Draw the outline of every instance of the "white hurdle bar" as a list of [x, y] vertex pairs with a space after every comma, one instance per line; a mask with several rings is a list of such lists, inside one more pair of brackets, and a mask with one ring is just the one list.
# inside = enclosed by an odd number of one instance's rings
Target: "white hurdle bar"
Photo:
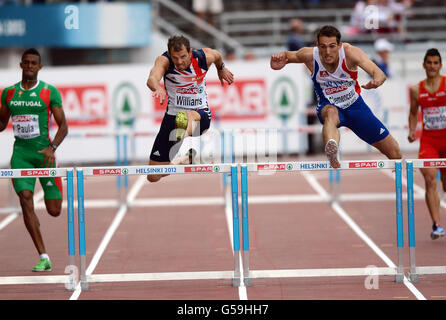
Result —
[[[231, 175], [232, 197], [233, 231], [233, 240], [234, 268], [233, 272], [197, 273], [199, 275], [209, 275], [209, 279], [213, 279], [217, 277], [219, 279], [232, 279], [233, 286], [240, 286], [240, 240], [239, 227], [238, 204], [238, 166], [235, 164], [199, 164], [195, 165], [181, 165], [147, 166], [120, 166], [98, 167], [90, 167], [76, 168], [77, 175], [78, 211], [79, 244], [80, 266], [80, 281], [82, 290], [88, 290], [88, 283], [100, 281], [99, 278], [92, 275], [87, 277], [86, 272], [86, 250], [85, 229], [84, 188], [84, 176], [113, 176], [146, 175], [169, 174], [200, 174], [225, 173]], [[154, 280], [154, 278], [148, 278], [137, 276], [138, 281]], [[180, 275], [177, 279], [191, 279], [186, 276]], [[135, 275], [131, 277], [135, 282]]]
[[407, 188], [407, 195], [408, 217], [408, 226], [409, 248], [410, 260], [409, 277], [412, 282], [418, 282], [418, 275], [423, 274], [446, 274], [446, 266], [424, 266], [418, 267], [416, 266], [415, 251], [415, 233], [414, 210], [413, 180], [413, 171], [417, 168], [446, 168], [446, 159], [406, 159]]
[[[318, 269], [317, 271], [309, 269], [295, 270], [291, 272], [286, 270], [273, 270], [267, 271], [253, 270], [249, 270], [249, 233], [248, 210], [248, 172], [285, 172], [304, 171], [327, 170], [333, 170], [328, 161], [315, 161], [313, 162], [288, 162], [266, 163], [255, 163], [241, 164], [242, 211], [243, 267], [243, 271], [244, 281], [246, 285], [251, 285], [251, 278], [283, 277], [287, 278], [292, 277], [331, 276], [350, 276], [367, 275], [371, 273], [367, 268]], [[404, 277], [403, 240], [402, 185], [402, 160], [359, 160], [357, 161], [341, 161], [341, 167], [337, 170], [350, 170], [391, 169], [395, 170], [396, 182], [396, 213], [397, 245], [398, 263], [396, 268], [377, 268], [377, 272], [382, 275], [395, 275], [395, 282], [403, 282]]]

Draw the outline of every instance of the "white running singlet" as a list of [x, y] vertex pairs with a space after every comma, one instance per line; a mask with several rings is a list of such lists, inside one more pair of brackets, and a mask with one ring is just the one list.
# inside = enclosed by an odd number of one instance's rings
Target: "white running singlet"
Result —
[[176, 115], [179, 110], [184, 109], [189, 109], [194, 110], [208, 108], [207, 94], [206, 91], [205, 77], [208, 70], [205, 53], [202, 49], [198, 50], [192, 50], [191, 65], [185, 70], [180, 70], [176, 69], [174, 63], [166, 51], [162, 54], [169, 59], [170, 64], [168, 70], [164, 76], [164, 84], [168, 98], [167, 113], [170, 115]]
[[318, 106], [323, 106], [329, 104], [336, 106], [343, 109], [347, 108], [355, 102], [360, 95], [361, 89], [357, 79], [358, 75], [358, 71], [352, 71], [348, 69], [346, 62], [344, 47], [341, 45], [339, 52], [339, 63], [336, 70], [332, 73], [328, 72], [321, 62], [318, 48], [316, 45], [313, 50], [313, 73], [311, 77], [314, 83], [315, 90], [318, 100]]

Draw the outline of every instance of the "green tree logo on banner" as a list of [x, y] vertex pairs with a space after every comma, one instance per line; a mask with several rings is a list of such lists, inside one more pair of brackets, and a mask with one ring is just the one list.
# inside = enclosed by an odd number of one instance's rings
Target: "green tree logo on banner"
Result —
[[274, 112], [280, 117], [285, 120], [291, 117], [295, 113], [297, 108], [298, 100], [297, 90], [295, 85], [292, 80], [288, 77], [280, 77], [275, 80], [271, 87], [270, 94], [270, 100], [271, 106]]
[[124, 82], [119, 85], [115, 90], [113, 94], [113, 98], [112, 102], [113, 112], [114, 116], [117, 121], [118, 125], [126, 126], [131, 127], [140, 109], [140, 102], [138, 90], [136, 89], [134, 85], [128, 82]]

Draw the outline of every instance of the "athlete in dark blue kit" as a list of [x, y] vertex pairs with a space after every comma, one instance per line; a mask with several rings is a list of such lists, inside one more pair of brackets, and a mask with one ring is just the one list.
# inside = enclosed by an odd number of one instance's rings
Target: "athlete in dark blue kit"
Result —
[[[171, 164], [185, 136], [200, 135], [209, 128], [211, 119], [211, 111], [207, 99], [205, 77], [211, 65], [215, 64], [221, 84], [225, 81], [230, 85], [234, 81], [234, 77], [230, 70], [224, 66], [221, 53], [216, 50], [208, 48], [191, 50], [189, 40], [183, 36], [171, 36], [168, 41], [168, 50], [156, 59], [154, 66], [151, 70], [146, 84], [153, 92], [153, 96], [160, 99], [161, 104], [168, 98], [167, 109], [161, 124], [160, 130], [155, 140], [150, 156], [149, 165], [162, 165]], [[151, 182], [159, 181], [164, 175], [148, 175], [147, 179]], [[164, 88], [159, 82], [164, 79]]]

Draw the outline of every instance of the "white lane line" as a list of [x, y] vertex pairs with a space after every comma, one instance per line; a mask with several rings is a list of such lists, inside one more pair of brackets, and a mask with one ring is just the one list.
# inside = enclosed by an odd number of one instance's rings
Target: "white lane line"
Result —
[[[331, 206], [335, 211], [364, 242], [386, 263], [388, 267], [396, 268], [396, 265], [392, 261], [367, 235], [354, 221], [341, 206], [337, 203], [333, 203]], [[427, 300], [421, 293], [412, 283], [411, 284], [405, 275], [403, 282], [410, 291], [414, 294], [417, 299], [422, 300]], [[316, 179], [311, 179], [311, 173], [303, 175], [314, 188], [318, 193], [326, 193], [326, 192]]]
[[17, 212], [15, 212], [10, 214], [0, 222], [0, 230], [2, 230], [4, 228], [19, 216], [19, 213]]
[[112, 282], [155, 281], [172, 281], [195, 280], [202, 280], [204, 279], [211, 280], [233, 279], [233, 271], [198, 271], [196, 272], [175, 272], [153, 273], [140, 273], [118, 274], [95, 274], [88, 277], [88, 282]]
[[[103, 238], [90, 263], [87, 268], [86, 273], [87, 277], [92, 274], [110, 241], [113, 235], [119, 226], [128, 211], [127, 205], [122, 205], [115, 216], [111, 224]], [[146, 176], [140, 176], [131, 189], [128, 194], [127, 199], [127, 203], [130, 205], [146, 181]], [[74, 292], [70, 298], [70, 300], [77, 300], [81, 292], [80, 282], [78, 283]]]
[[[6, 216], [6, 218], [1, 221], [0, 224], [0, 230], [4, 229], [4, 228], [17, 218], [20, 214], [20, 211], [16, 211], [18, 212], [14, 212]], [[34, 201], [36, 202], [35, 208], [37, 209], [37, 205], [38, 206], [40, 207], [40, 203], [43, 198], [44, 194], [42, 190], [35, 195]]]

